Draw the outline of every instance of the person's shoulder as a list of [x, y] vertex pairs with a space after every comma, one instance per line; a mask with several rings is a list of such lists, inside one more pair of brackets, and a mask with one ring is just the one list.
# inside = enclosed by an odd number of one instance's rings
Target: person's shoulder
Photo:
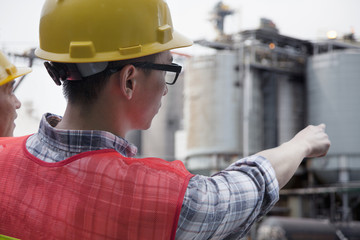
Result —
[[143, 164], [150, 168], [155, 168], [161, 171], [165, 171], [166, 172], [170, 171], [179, 174], [177, 175], [182, 175], [186, 176], [190, 174], [186, 168], [183, 162], [179, 160], [172, 161], [168, 161], [160, 158], [152, 157], [147, 157], [145, 158], [125, 158], [123, 159], [129, 163], [136, 163], [135, 162]]
[[28, 138], [31, 135], [25, 135], [25, 136], [9, 137], [0, 137], [0, 144], [12, 143], [17, 142], [21, 142]]

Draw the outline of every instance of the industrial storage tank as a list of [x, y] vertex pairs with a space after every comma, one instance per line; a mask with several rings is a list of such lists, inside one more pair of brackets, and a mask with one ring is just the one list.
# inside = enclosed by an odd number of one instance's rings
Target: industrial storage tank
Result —
[[215, 55], [197, 56], [188, 61], [186, 68], [185, 85], [185, 108], [184, 112], [185, 118], [185, 129], [187, 134], [186, 139], [187, 145], [186, 149], [187, 155], [187, 164], [189, 169], [211, 169], [220, 168], [223, 166], [216, 166], [220, 155], [234, 155], [238, 156], [242, 151], [242, 145], [241, 141], [242, 135], [241, 127], [242, 107], [242, 91], [239, 80], [237, 68], [238, 60], [235, 51], [221, 51]]
[[360, 129], [359, 125], [360, 113], [360, 96], [359, 92], [360, 88], [360, 51], [353, 49], [339, 51], [335, 51], [323, 54], [315, 55], [309, 58], [307, 68], [308, 124], [318, 124], [324, 122], [327, 126], [327, 132], [330, 137], [332, 144], [327, 157], [322, 159], [313, 159], [309, 165], [310, 169], [314, 171], [319, 179], [324, 183], [346, 182], [351, 181], [360, 180]]
[[[303, 128], [305, 119], [304, 115], [305, 111], [305, 101], [304, 97], [305, 91], [303, 78], [298, 78], [283, 74], [281, 76], [280, 74], [276, 76], [277, 80], [277, 89], [276, 93], [277, 101], [276, 105], [277, 109], [277, 120], [277, 126], [275, 126], [275, 130], [277, 127], [277, 141], [276, 146], [280, 145], [285, 142], [290, 140], [293, 136]], [[269, 147], [275, 147], [274, 145]]]
[[359, 229], [360, 223], [354, 221], [350, 222], [338, 223], [330, 222], [329, 220], [298, 218], [279, 217], [272, 216], [264, 218], [259, 227], [257, 233], [257, 239], [260, 240], [327, 240], [350, 239], [359, 239], [360, 235]]

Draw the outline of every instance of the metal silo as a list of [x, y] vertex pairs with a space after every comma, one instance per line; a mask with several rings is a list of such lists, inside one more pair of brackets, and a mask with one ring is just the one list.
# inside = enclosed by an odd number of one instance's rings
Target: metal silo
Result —
[[350, 181], [360, 180], [360, 129], [359, 125], [360, 113], [359, 109], [360, 107], [360, 51], [356, 50], [344, 50], [342, 51], [334, 51], [327, 53], [313, 56], [309, 58], [307, 70], [308, 120], [309, 124], [318, 124], [322, 122], [326, 123], [327, 127], [327, 132], [333, 142], [327, 157], [322, 159], [312, 159], [309, 166], [321, 182], [326, 184], [335, 182], [346, 183]]
[[238, 78], [238, 71], [236, 71], [237, 60], [235, 52], [225, 51], [221, 51], [215, 55], [194, 57], [188, 62], [186, 71], [185, 82], [185, 128], [187, 135], [187, 165], [189, 169], [200, 173], [207, 174], [214, 170], [220, 169], [228, 165], [229, 157], [233, 156], [237, 156], [242, 152], [241, 111], [241, 89]]

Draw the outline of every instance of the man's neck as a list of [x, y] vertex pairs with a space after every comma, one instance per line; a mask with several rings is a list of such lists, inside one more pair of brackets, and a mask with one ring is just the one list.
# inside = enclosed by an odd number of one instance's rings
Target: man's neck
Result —
[[115, 120], [116, 115], [108, 113], [112, 110], [106, 107], [99, 108], [95, 107], [91, 108], [89, 106], [85, 107], [81, 107], [71, 104], [67, 104], [66, 110], [62, 119], [56, 127], [58, 129], [81, 130], [98, 130], [107, 131], [124, 138], [128, 130], [127, 129], [124, 119], [118, 118]]

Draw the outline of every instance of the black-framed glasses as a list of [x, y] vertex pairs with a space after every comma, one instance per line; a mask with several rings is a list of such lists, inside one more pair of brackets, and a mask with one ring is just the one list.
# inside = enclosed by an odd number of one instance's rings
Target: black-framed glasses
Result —
[[[168, 64], [160, 64], [148, 62], [135, 62], [133, 63], [129, 63], [129, 64], [139, 68], [157, 70], [165, 71], [167, 72], [165, 78], [166, 84], [170, 85], [174, 85], [182, 69], [183, 68], [179, 65], [174, 63]], [[120, 70], [123, 66], [120, 69], [116, 68], [112, 68], [110, 69], [112, 72]]]
[[166, 84], [170, 85], [174, 85], [182, 69], [183, 68], [179, 65], [174, 63], [168, 64], [160, 64], [148, 62], [136, 62], [131, 64], [133, 65], [133, 66], [141, 68], [148, 69], [159, 70], [168, 72], [166, 74], [165, 80], [166, 78]]

